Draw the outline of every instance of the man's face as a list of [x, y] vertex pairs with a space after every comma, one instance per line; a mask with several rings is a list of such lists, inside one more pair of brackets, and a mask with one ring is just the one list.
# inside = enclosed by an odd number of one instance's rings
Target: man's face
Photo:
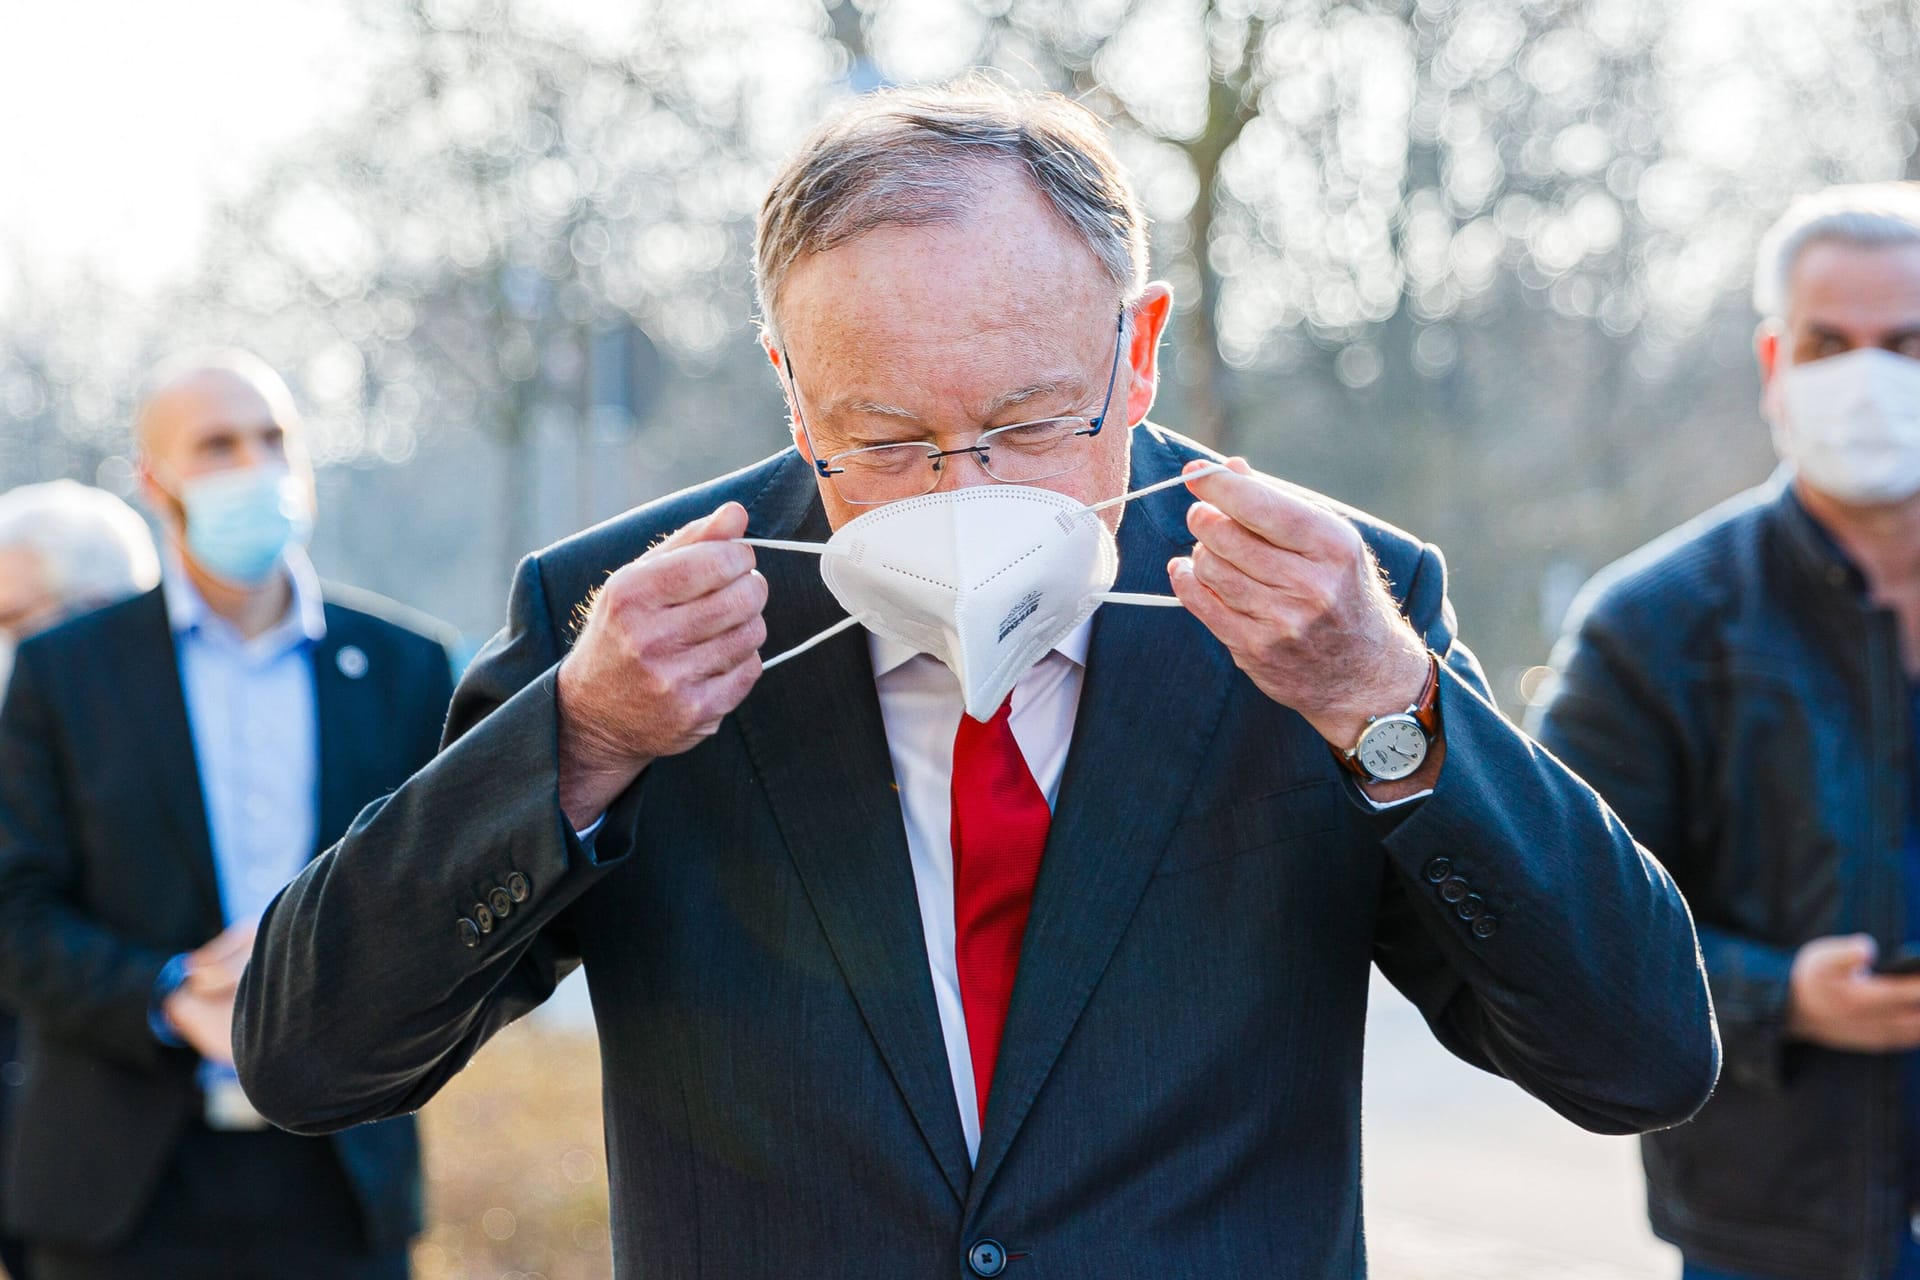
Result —
[[206, 369], [188, 375], [155, 396], [142, 423], [140, 478], [144, 494], [177, 535], [184, 526], [184, 513], [179, 500], [181, 487], [204, 475], [243, 468], [286, 467], [310, 490], [313, 478], [296, 424], [279, 422], [267, 399], [247, 380], [224, 369]]
[[[1119, 291], [1097, 260], [1032, 188], [1007, 169], [982, 169], [980, 204], [960, 223], [919, 227], [884, 226], [794, 264], [779, 298], [779, 324], [806, 433], [795, 431], [796, 444], [808, 457], [808, 438], [820, 457], [871, 445], [930, 441], [942, 449], [965, 448], [991, 428], [1056, 416], [1100, 414], [1114, 359]], [[1156, 344], [1170, 304], [1166, 288], [1154, 285], [1133, 309], [1104, 430], [1064, 446], [1085, 449], [1085, 462], [1076, 469], [1035, 484], [1089, 503], [1119, 495], [1128, 483], [1129, 426], [1145, 416], [1153, 396]], [[971, 454], [947, 459], [937, 481], [939, 491], [993, 482]], [[846, 502], [824, 477], [818, 482], [829, 522], [836, 529], [874, 507]], [[782, 352], [770, 345], [769, 356], [779, 366]]]
[[1768, 321], [1757, 335], [1757, 353], [1771, 408], [1774, 380], [1782, 369], [1863, 348], [1880, 348], [1920, 361], [1920, 244], [1871, 247], [1820, 241], [1802, 250], [1789, 277], [1784, 322]]
[[53, 589], [43, 557], [37, 550], [26, 546], [0, 547], [0, 640], [21, 641], [57, 622], [61, 615], [60, 601]]

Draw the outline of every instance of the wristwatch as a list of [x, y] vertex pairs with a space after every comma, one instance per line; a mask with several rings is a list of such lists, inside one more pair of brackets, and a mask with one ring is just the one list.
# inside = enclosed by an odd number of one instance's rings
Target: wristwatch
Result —
[[1340, 763], [1364, 782], [1396, 781], [1417, 773], [1426, 759], [1431, 741], [1438, 733], [1438, 657], [1430, 653], [1428, 677], [1417, 699], [1402, 712], [1370, 718], [1352, 748], [1333, 752]]

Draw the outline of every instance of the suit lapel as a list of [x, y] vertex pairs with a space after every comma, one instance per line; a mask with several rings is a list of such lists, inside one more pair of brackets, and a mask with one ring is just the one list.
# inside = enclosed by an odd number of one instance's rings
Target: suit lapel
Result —
[[[764, 678], [734, 714], [785, 842], [842, 972], [887, 1066], [958, 1201], [964, 1201], [970, 1172], [933, 992], [911, 863], [864, 631], [854, 627]], [[758, 565], [769, 584], [767, 653], [781, 652], [846, 616], [822, 584], [815, 557], [797, 552], [760, 551]], [[823, 542], [830, 534], [811, 479], [797, 462], [754, 504], [749, 531], [754, 535]]]
[[345, 832], [371, 791], [360, 783], [358, 764], [371, 743], [382, 743], [376, 681], [366, 678], [365, 665], [358, 666], [359, 677], [348, 677], [341, 650], [350, 648], [364, 665], [365, 650], [355, 645], [349, 618], [331, 604], [326, 604], [326, 633], [312, 649], [316, 706], [317, 758], [317, 853]]
[[[1227, 651], [1184, 610], [1107, 605], [1097, 612], [1075, 727], [1023, 944], [1021, 963], [997, 1062], [969, 1205], [970, 1211], [992, 1180], [1132, 918], [1200, 767], [1233, 671]], [[1185, 489], [1173, 489], [1133, 503], [1121, 526], [1119, 590], [1167, 594], [1166, 560], [1191, 549], [1184, 531]], [[1136, 439], [1133, 484], [1137, 487], [1168, 474], [1146, 455], [1160, 451], [1143, 432]]]
[[156, 587], [125, 615], [129, 641], [120, 647], [121, 669], [127, 692], [124, 703], [133, 722], [122, 741], [136, 744], [147, 761], [161, 817], [174, 829], [175, 839], [165, 843], [179, 856], [199, 890], [210, 919], [218, 922], [223, 916], [208, 819], [175, 644], [162, 590]]

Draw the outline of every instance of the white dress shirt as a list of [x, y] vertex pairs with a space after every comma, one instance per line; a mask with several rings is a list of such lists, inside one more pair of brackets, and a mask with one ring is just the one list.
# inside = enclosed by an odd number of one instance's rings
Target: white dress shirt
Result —
[[[963, 711], [959, 680], [938, 659], [868, 632], [869, 650], [907, 837], [934, 992], [958, 1108], [970, 1160], [976, 1159], [980, 1136], [979, 1112], [955, 955], [955, 907], [950, 819], [953, 742]], [[1051, 810], [1055, 805], [1081, 693], [1092, 619], [1082, 623], [1019, 681], [1013, 693], [1009, 726]]]

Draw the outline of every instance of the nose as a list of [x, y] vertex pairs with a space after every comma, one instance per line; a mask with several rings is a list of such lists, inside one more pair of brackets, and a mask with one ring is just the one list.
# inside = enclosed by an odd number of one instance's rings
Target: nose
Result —
[[969, 447], [946, 452], [935, 460], [936, 482], [933, 492], [943, 492], [997, 483], [986, 471], [983, 453], [977, 448]]
[[247, 432], [242, 434], [236, 447], [236, 466], [248, 468], [258, 468], [265, 465], [283, 465], [286, 461], [284, 440], [278, 433], [256, 432]]

